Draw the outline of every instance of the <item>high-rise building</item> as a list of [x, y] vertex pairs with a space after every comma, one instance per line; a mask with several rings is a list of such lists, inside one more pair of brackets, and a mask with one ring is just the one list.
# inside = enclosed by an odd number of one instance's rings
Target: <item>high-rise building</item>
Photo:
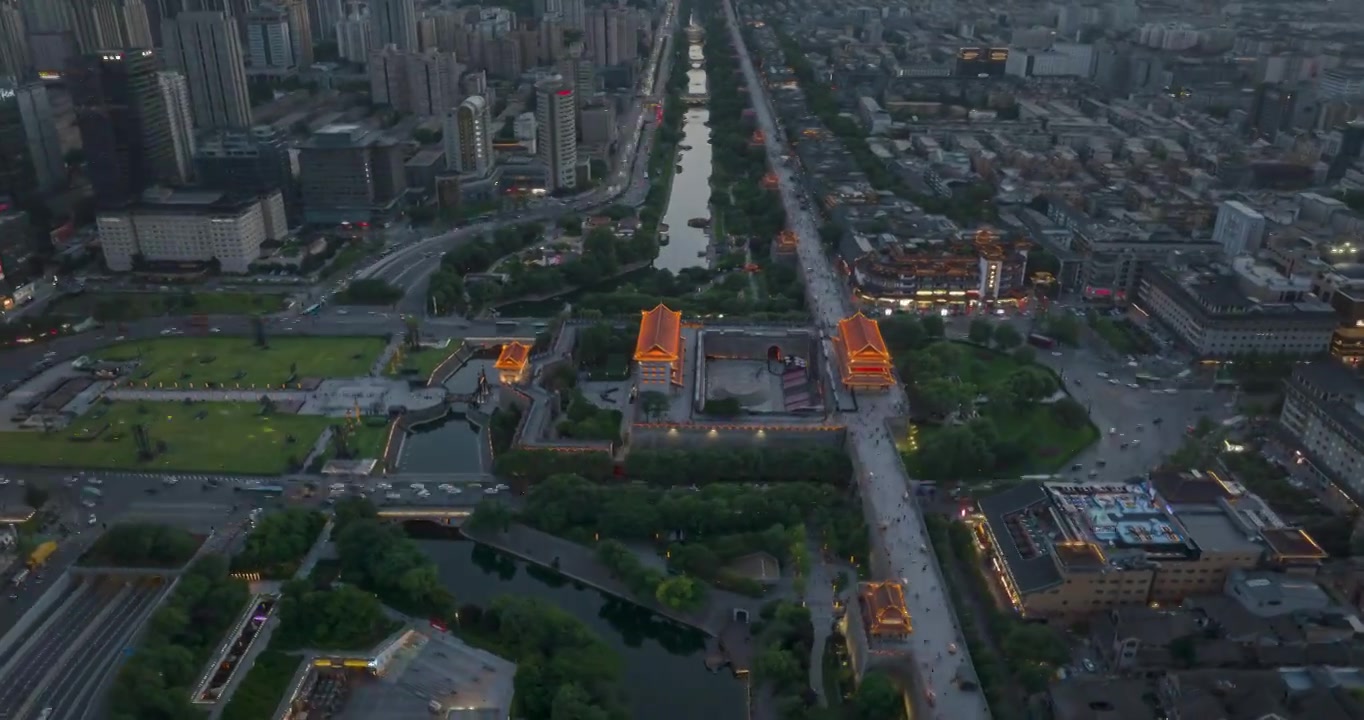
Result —
[[406, 111], [421, 116], [440, 116], [455, 106], [459, 96], [458, 90], [461, 67], [453, 54], [432, 50], [408, 54], [407, 78], [409, 83], [409, 107]]
[[533, 9], [534, 15], [537, 20], [549, 16], [561, 16], [563, 12], [563, 4], [562, 0], [535, 0]]
[[637, 56], [637, 47], [638, 23], [637, 16], [631, 9], [618, 7], [603, 7], [589, 10], [585, 16], [586, 27], [584, 31], [587, 49], [593, 61], [599, 66], [610, 67], [634, 61]]
[[1327, 180], [1332, 181], [1339, 180], [1359, 159], [1364, 148], [1364, 121], [1358, 120], [1352, 120], [1340, 129], [1341, 141], [1339, 149], [1333, 157], [1328, 169]]
[[419, 49], [416, 30], [417, 18], [414, 6], [414, 0], [371, 0], [370, 11], [375, 34], [375, 44], [381, 46], [392, 44], [400, 50], [415, 51]]
[[173, 191], [157, 187], [146, 192], [138, 202], [123, 208], [99, 213], [96, 220], [106, 265], [113, 271], [132, 270], [138, 257], [150, 262], [215, 263], [222, 272], [240, 274], [249, 272], [251, 264], [259, 258], [261, 246], [265, 241], [279, 241], [287, 237], [288, 228], [282, 197], [276, 192], [260, 196], [237, 196], [219, 192], [197, 191]]
[[30, 194], [35, 184], [35, 171], [25, 130], [23, 116], [17, 92], [13, 89], [0, 86], [0, 198], [26, 197]]
[[97, 202], [103, 207], [120, 206], [137, 198], [142, 191], [158, 183], [174, 181], [176, 172], [174, 150], [169, 119], [157, 75], [158, 63], [153, 51], [135, 49], [84, 55], [73, 64], [67, 78], [83, 140], [88, 172]]
[[491, 108], [482, 96], [472, 96], [464, 99], [458, 107], [446, 114], [443, 135], [447, 168], [462, 174], [484, 175], [491, 169], [493, 161]]
[[581, 31], [585, 29], [585, 4], [584, 0], [561, 0], [561, 11], [565, 27], [571, 29]]
[[330, 33], [345, 16], [342, 0], [307, 0], [307, 10], [312, 39], [314, 43], [331, 40]]
[[93, 53], [106, 48], [152, 48], [152, 41], [147, 9], [142, 0], [47, 0], [54, 3], [66, 2], [69, 6], [71, 29], [75, 34], [78, 49], [84, 53]]
[[41, 81], [11, 88], [0, 87], [0, 107], [10, 100], [7, 90], [13, 92], [12, 100], [18, 107], [36, 183], [36, 189], [41, 192], [52, 189], [65, 179], [65, 168], [62, 147], [57, 131], [57, 120], [45, 86]]
[[272, 2], [262, 2], [247, 17], [247, 50], [248, 68], [252, 74], [282, 74], [292, 71], [297, 65], [288, 9]]
[[176, 179], [179, 183], [187, 184], [193, 176], [193, 158], [195, 150], [195, 140], [188, 88], [183, 75], [176, 71], [163, 71], [158, 73], [158, 81], [168, 116], [176, 170]]
[[486, 65], [490, 73], [496, 77], [507, 80], [514, 80], [521, 75], [523, 68], [521, 61], [522, 55], [518, 40], [510, 36], [501, 36], [488, 41], [486, 45], [489, 49]]
[[305, 0], [278, 0], [287, 13], [294, 57], [297, 66], [304, 68], [310, 67], [314, 62], [313, 37], [311, 26], [311, 18]]
[[571, 84], [558, 75], [538, 81], [535, 86], [537, 98], [536, 106], [537, 144], [538, 156], [545, 167], [546, 177], [545, 191], [552, 193], [562, 189], [576, 188], [577, 137], [575, 93]]
[[8, 77], [22, 80], [29, 76], [31, 63], [26, 27], [21, 9], [13, 0], [0, 0], [0, 77]]
[[406, 75], [406, 54], [391, 44], [372, 50], [367, 65], [370, 82], [370, 99], [376, 105], [388, 105], [395, 108], [407, 107], [409, 87]]
[[301, 221], [301, 207], [299, 203], [297, 182], [293, 175], [287, 135], [268, 126], [257, 126], [249, 130], [230, 130], [213, 132], [202, 136], [196, 150], [194, 160], [196, 174], [199, 185], [205, 188], [232, 193], [263, 194], [275, 191], [281, 192], [290, 218], [295, 222]]
[[370, 18], [366, 15], [356, 13], [334, 24], [339, 57], [349, 62], [360, 64], [364, 64], [368, 62], [371, 51], [370, 45], [372, 30]]
[[1224, 254], [1228, 259], [1258, 250], [1265, 232], [1266, 220], [1262, 214], [1238, 201], [1232, 200], [1221, 203], [1213, 231], [1213, 241], [1222, 247]]
[[335, 224], [345, 222], [367, 222], [392, 210], [406, 188], [402, 150], [398, 142], [378, 132], [353, 124], [328, 125], [315, 133], [299, 148], [300, 183], [305, 221], [316, 224]]
[[196, 127], [203, 129], [247, 128], [251, 123], [251, 112], [242, 49], [235, 22], [221, 11], [181, 13], [163, 25], [168, 67], [184, 73], [188, 85]]

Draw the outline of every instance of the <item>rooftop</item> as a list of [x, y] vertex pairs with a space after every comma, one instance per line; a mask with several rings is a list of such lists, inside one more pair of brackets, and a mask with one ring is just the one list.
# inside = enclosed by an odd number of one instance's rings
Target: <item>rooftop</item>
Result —
[[504, 369], [519, 370], [524, 367], [529, 357], [531, 347], [520, 342], [514, 341], [504, 344], [494, 367], [500, 370]]
[[903, 586], [896, 582], [866, 582], [859, 585], [858, 598], [868, 636], [896, 637], [906, 635], [912, 632], [912, 622], [905, 603]]
[[681, 313], [670, 309], [661, 304], [653, 309], [642, 313], [642, 318], [634, 356], [637, 361], [674, 361], [679, 357], [680, 347]]
[[844, 341], [850, 357], [872, 356], [882, 358], [888, 358], [889, 354], [879, 329], [877, 322], [868, 318], [860, 312], [839, 322], [839, 330]]
[[417, 637], [395, 655], [383, 677], [373, 682], [356, 683], [350, 700], [339, 717], [343, 720], [430, 720], [436, 707], [447, 717], [464, 719], [507, 718], [510, 711], [513, 693], [514, 664], [488, 652], [474, 648], [445, 633], [413, 633]]

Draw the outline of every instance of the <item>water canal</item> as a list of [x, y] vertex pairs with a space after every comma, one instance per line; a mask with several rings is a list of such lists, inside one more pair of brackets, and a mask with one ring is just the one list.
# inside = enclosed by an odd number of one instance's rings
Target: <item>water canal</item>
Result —
[[[453, 593], [459, 604], [486, 605], [499, 596], [512, 595], [540, 598], [568, 612], [601, 636], [621, 658], [626, 699], [633, 717], [654, 720], [742, 720], [745, 714], [745, 689], [728, 670], [712, 674], [704, 665], [704, 633], [663, 619], [634, 604], [573, 582], [545, 568], [533, 565], [469, 541], [417, 539], [417, 547], [436, 564], [442, 583]], [[413, 525], [414, 534], [425, 535], [421, 525]], [[442, 534], [446, 531], [426, 526], [430, 533]]]
[[[408, 436], [403, 447], [399, 467], [402, 472], [419, 473], [477, 473], [483, 471], [481, 455], [482, 429], [469, 422], [462, 414], [452, 413], [441, 419], [417, 426]], [[446, 381], [445, 388], [454, 393], [469, 393], [476, 389], [480, 372], [486, 372], [490, 382], [496, 383], [496, 374], [493, 366], [495, 358], [476, 356]]]
[[[688, 221], [697, 218], [710, 219], [709, 200], [710, 191], [709, 180], [712, 169], [711, 131], [708, 126], [709, 110], [704, 107], [692, 107], [686, 113], [683, 120], [683, 137], [679, 144], [680, 159], [677, 164], [680, 168], [674, 176], [663, 221], [669, 228], [669, 243], [661, 248], [653, 266], [676, 273], [684, 268], [708, 266], [709, 234], [708, 229], [688, 227]], [[687, 95], [705, 96], [708, 88], [701, 43], [690, 43], [688, 50], [689, 63]], [[673, 72], [681, 69], [675, 66]]]

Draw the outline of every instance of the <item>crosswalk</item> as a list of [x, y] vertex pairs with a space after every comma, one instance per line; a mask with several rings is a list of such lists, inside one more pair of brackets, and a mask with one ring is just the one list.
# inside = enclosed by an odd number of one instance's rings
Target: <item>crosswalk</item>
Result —
[[281, 478], [276, 477], [204, 474], [187, 474], [170, 472], [162, 473], [140, 472], [121, 472], [109, 473], [105, 472], [98, 475], [100, 479], [106, 482], [116, 482], [121, 479], [142, 481], [151, 480], [158, 482], [163, 482], [168, 478], [175, 477], [180, 483], [199, 484], [210, 481], [215, 481], [221, 484], [245, 487], [257, 486], [263, 484], [280, 484]]

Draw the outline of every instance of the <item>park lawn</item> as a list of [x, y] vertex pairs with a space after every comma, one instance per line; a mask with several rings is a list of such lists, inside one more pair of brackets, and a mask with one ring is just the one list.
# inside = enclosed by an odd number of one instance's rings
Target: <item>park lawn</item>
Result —
[[258, 348], [252, 338], [224, 337], [171, 337], [122, 343], [99, 351], [94, 355], [100, 359], [125, 360], [141, 358], [142, 363], [129, 379], [134, 386], [144, 383], [151, 387], [184, 387], [190, 384], [200, 388], [205, 383], [219, 384], [227, 388], [251, 388], [279, 387], [291, 378], [291, 367], [296, 367], [296, 380], [307, 378], [346, 378], [367, 376], [385, 346], [384, 339], [375, 337], [267, 338], [269, 348]]
[[387, 369], [389, 375], [394, 376], [402, 375], [425, 381], [429, 379], [438, 366], [455, 353], [463, 346], [462, 341], [455, 340], [443, 348], [422, 348], [415, 351], [404, 351], [403, 363], [396, 365], [392, 365]]
[[276, 313], [284, 309], [287, 298], [284, 294], [264, 293], [200, 292], [192, 294], [176, 292], [162, 293], [87, 293], [63, 298], [48, 308], [47, 315], [94, 316], [98, 319], [109, 321], [127, 321], [166, 315], [243, 315]]
[[[194, 472], [215, 472], [270, 475], [290, 472], [290, 460], [302, 462], [323, 430], [337, 420], [329, 417], [276, 414], [263, 418], [256, 403], [120, 402], [98, 405], [64, 429], [51, 432], [0, 432], [0, 464]], [[140, 423], [146, 427], [153, 444], [165, 442], [166, 452], [148, 461], [139, 460], [132, 426]], [[70, 438], [99, 433], [95, 440], [79, 441]]]
[[[990, 415], [1002, 440], [1017, 442], [1027, 449], [1027, 456], [1016, 464], [998, 469], [993, 474], [993, 478], [1009, 478], [1027, 474], [1050, 474], [1062, 469], [1079, 453], [1099, 439], [1100, 431], [1091, 422], [1080, 428], [1067, 428], [1055, 419], [1048, 405], [1038, 404], [1004, 416]], [[905, 437], [896, 441], [911, 475], [921, 476]], [[919, 425], [915, 439], [921, 447], [941, 426]]]
[[956, 373], [965, 381], [982, 388], [987, 388], [995, 385], [1026, 365], [1007, 354], [966, 343], [955, 343], [964, 349], [970, 359], [963, 367], [955, 369]]

